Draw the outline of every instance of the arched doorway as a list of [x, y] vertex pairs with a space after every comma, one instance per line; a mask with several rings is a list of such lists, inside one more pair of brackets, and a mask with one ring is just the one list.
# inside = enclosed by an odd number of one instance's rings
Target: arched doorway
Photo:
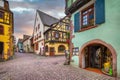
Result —
[[113, 76], [117, 76], [117, 58], [116, 53], [113, 47], [109, 44], [108, 44], [101, 40], [97, 39], [95, 40], [93, 40], [86, 43], [81, 47], [80, 51], [79, 60], [80, 58], [79, 63], [81, 68], [90, 68], [88, 67], [93, 68], [95, 68], [101, 70], [103, 73], [112, 75]]

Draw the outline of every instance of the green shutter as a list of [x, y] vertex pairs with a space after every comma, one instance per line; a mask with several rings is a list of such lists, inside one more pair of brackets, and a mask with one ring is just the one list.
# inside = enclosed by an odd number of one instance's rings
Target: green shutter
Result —
[[75, 14], [74, 17], [74, 32], [78, 32], [80, 29], [80, 12], [79, 12]]
[[96, 19], [95, 23], [98, 24], [104, 23], [105, 21], [105, 0], [96, 0], [95, 5], [95, 11]]

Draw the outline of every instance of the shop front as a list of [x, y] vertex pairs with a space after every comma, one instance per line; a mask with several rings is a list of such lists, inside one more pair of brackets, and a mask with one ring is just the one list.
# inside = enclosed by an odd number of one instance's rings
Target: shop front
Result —
[[98, 40], [95, 40], [91, 41], [83, 45], [80, 51], [80, 53], [81, 53], [79, 57], [80, 57], [80, 62], [79, 60], [80, 64], [80, 67], [86, 69], [96, 72], [100, 71], [101, 73], [106, 74], [112, 76], [116, 76], [117, 72], [116, 74], [116, 68], [117, 70], [116, 65], [117, 65], [116, 62], [116, 54], [114, 50], [111, 45], [108, 44], [102, 41]]

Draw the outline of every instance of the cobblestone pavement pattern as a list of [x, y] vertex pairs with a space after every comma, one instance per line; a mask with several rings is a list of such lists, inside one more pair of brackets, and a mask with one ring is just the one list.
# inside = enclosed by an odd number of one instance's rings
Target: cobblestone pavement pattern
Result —
[[52, 57], [43, 57], [33, 54], [31, 54], [17, 53], [14, 58], [15, 59], [4, 62], [1, 62], [0, 65], [0, 80], [115, 80], [115, 78], [100, 74], [99, 74], [82, 69], [73, 67], [74, 66], [68, 65], [63, 65], [64, 61], [65, 61], [65, 57], [64, 56]]

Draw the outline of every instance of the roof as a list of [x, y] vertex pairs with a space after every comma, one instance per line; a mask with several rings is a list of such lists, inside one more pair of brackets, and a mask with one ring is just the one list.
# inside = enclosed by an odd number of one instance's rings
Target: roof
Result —
[[41, 19], [44, 25], [50, 26], [54, 23], [58, 22], [60, 20], [56, 18], [45, 13], [39, 10], [36, 11], [38, 12]]
[[[68, 17], [68, 19], [70, 20], [69, 16], [70, 17], [70, 15], [65, 16], [64, 18], [61, 19], [59, 21], [51, 25], [51, 27], [44, 32], [44, 35], [46, 32], [50, 31], [52, 28], [56, 27], [59, 24], [59, 22], [61, 22], [66, 24], [69, 24], [63, 21], [64, 20]], [[54, 24], [55, 24], [55, 25]], [[53, 25], [54, 25], [54, 26]]]
[[22, 42], [23, 40], [24, 39], [19, 39], [18, 42]]
[[28, 35], [23, 35], [23, 42], [30, 38], [30, 36]]
[[17, 45], [17, 47], [19, 43], [23, 43], [23, 39], [18, 39]]

